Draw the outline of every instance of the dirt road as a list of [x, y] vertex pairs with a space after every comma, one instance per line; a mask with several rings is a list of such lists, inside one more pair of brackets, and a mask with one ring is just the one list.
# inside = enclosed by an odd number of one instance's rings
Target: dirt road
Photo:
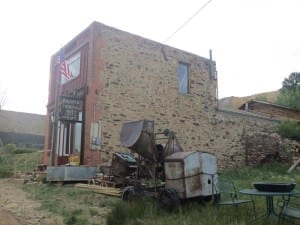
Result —
[[22, 191], [21, 188], [22, 182], [15, 179], [0, 179], [0, 225], [63, 225], [63, 218], [59, 216], [55, 216], [45, 211], [39, 210], [40, 202], [31, 200], [26, 197], [26, 192]]

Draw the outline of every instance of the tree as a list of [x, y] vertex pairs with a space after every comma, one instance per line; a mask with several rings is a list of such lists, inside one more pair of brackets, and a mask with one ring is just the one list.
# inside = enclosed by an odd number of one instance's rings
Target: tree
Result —
[[295, 121], [282, 121], [278, 127], [277, 133], [278, 132], [282, 138], [288, 138], [292, 140], [300, 141], [300, 123]]
[[282, 88], [280, 89], [280, 93], [278, 97], [276, 103], [291, 108], [300, 110], [300, 73], [298, 72], [291, 73], [287, 79], [286, 77], [282, 83]]
[[289, 90], [295, 90], [300, 88], [300, 73], [298, 72], [294, 72], [290, 74], [289, 78], [285, 78], [283, 82], [282, 83], [282, 89]]

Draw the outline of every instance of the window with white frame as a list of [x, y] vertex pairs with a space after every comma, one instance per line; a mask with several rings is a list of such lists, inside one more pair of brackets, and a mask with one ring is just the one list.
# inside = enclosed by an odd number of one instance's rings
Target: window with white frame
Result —
[[179, 93], [185, 94], [189, 92], [189, 74], [189, 64], [181, 62], [179, 62], [178, 67], [178, 89]]
[[80, 52], [77, 52], [66, 60], [67, 63], [70, 71], [72, 73], [72, 77], [73, 78], [69, 79], [64, 76], [61, 76], [62, 82], [62, 84], [67, 82], [67, 81], [75, 78], [80, 75], [80, 56], [81, 58]]

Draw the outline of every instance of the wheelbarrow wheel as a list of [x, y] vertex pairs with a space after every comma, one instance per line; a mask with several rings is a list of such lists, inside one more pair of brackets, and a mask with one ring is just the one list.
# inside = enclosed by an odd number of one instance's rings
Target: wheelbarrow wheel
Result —
[[123, 191], [122, 196], [122, 200], [127, 201], [133, 201], [138, 199], [141, 198], [142, 194], [142, 191], [141, 191], [137, 188], [133, 186], [127, 186]]
[[166, 188], [162, 190], [161, 190], [160, 194], [159, 192], [158, 200], [160, 207], [169, 211], [175, 211], [179, 209], [180, 201], [179, 195], [178, 194], [176, 190], [171, 188]]

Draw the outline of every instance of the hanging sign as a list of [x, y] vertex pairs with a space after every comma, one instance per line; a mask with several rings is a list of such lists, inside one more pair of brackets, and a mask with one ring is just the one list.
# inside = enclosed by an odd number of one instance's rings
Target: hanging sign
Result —
[[61, 96], [60, 106], [59, 119], [61, 120], [74, 121], [78, 121], [79, 119], [79, 112], [82, 111], [82, 99], [74, 97], [66, 96]]

